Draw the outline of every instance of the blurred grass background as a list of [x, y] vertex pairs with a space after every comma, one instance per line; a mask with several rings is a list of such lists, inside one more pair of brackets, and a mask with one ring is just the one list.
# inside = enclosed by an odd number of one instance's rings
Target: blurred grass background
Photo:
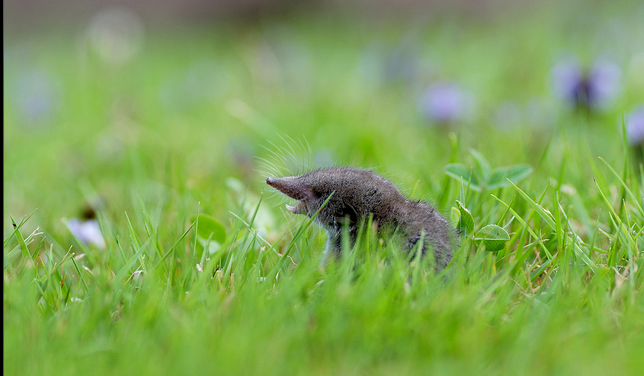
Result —
[[[589, 146], [590, 152], [615, 162], [619, 155], [621, 117], [641, 103], [644, 91], [642, 44], [642, 6], [635, 3], [572, 2], [566, 5], [477, 3], [437, 7], [414, 5], [420, 11], [386, 17], [392, 5], [369, 17], [337, 7], [318, 5], [319, 13], [298, 8], [281, 16], [273, 13], [270, 1], [245, 18], [242, 11], [192, 23], [183, 16], [175, 24], [125, 8], [109, 8], [68, 21], [34, 28], [5, 26], [5, 182], [5, 211], [25, 216], [35, 206], [68, 216], [79, 198], [78, 180], [84, 180], [107, 195], [116, 194], [123, 182], [144, 178], [164, 182], [176, 189], [185, 189], [217, 208], [224, 203], [211, 193], [223, 189], [223, 176], [245, 177], [255, 183], [263, 181], [252, 170], [254, 156], [268, 154], [260, 147], [280, 142], [280, 138], [306, 139], [314, 154], [320, 152], [335, 163], [377, 167], [404, 186], [413, 186], [417, 178], [429, 185], [441, 176], [441, 167], [448, 162], [450, 147], [444, 127], [431, 126], [418, 107], [422, 92], [435, 82], [456, 82], [474, 98], [467, 117], [451, 127], [459, 134], [463, 151], [473, 147], [489, 157], [494, 164], [540, 163], [544, 149], [554, 137], [544, 161], [558, 165], [565, 148]], [[599, 56], [613, 61], [621, 70], [620, 91], [608, 108], [596, 111], [590, 119], [573, 115], [553, 92], [551, 73], [557, 61], [572, 55], [589, 67]], [[571, 162], [566, 174], [572, 182], [588, 178], [590, 171]], [[570, 139], [560, 135], [571, 131]]]
[[[139, 2], [126, 5], [109, 2], [61, 2], [4, 2], [4, 175], [5, 301], [5, 371], [14, 374], [82, 373], [90, 369], [136, 373], [203, 373], [201, 366], [212, 355], [223, 367], [214, 373], [394, 373], [415, 372], [517, 374], [627, 374], [640, 368], [636, 355], [643, 349], [641, 271], [627, 283], [612, 271], [643, 265], [634, 255], [611, 261], [605, 254], [633, 249], [619, 242], [615, 217], [629, 224], [641, 259], [641, 202], [628, 202], [622, 211], [623, 187], [597, 158], [601, 157], [618, 172], [641, 200], [641, 179], [630, 165], [621, 127], [644, 100], [644, 7], [639, 1], [496, 2], [324, 2]], [[378, 267], [366, 268], [364, 282], [353, 285], [342, 278], [314, 274], [325, 236], [309, 229], [297, 245], [298, 270], [289, 270], [276, 288], [257, 286], [237, 274], [237, 285], [220, 275], [230, 258], [208, 283], [190, 266], [195, 260], [192, 235], [180, 239], [196, 211], [217, 218], [231, 235], [243, 230], [233, 213], [250, 220], [268, 172], [292, 173], [332, 164], [375, 168], [414, 198], [433, 201], [447, 214], [457, 198], [467, 203], [479, 226], [507, 221], [505, 208], [486, 193], [470, 194], [457, 184], [448, 184], [442, 167], [452, 162], [475, 165], [469, 149], [480, 151], [494, 167], [528, 163], [535, 171], [520, 185], [535, 199], [549, 188], [543, 204], [554, 213], [560, 209], [552, 190], [564, 197], [564, 213], [593, 261], [605, 266], [601, 274], [567, 268], [567, 258], [558, 259], [549, 286], [561, 296], [540, 295], [543, 288], [510, 273], [506, 287], [495, 284], [494, 273], [512, 269], [511, 246], [495, 257], [465, 239], [472, 261], [455, 266], [457, 281], [443, 291], [437, 279], [429, 279], [425, 291], [400, 296], [405, 281]], [[16, 235], [8, 215], [20, 220], [33, 213], [20, 232], [42, 231], [28, 249], [36, 256], [52, 247], [42, 260], [64, 260], [67, 249], [84, 255], [77, 272], [67, 260], [57, 298], [35, 292], [29, 263], [16, 259]], [[585, 70], [605, 61], [617, 72], [603, 102], [589, 105], [558, 91], [557, 67], [574, 60]], [[160, 271], [141, 265], [146, 272], [140, 285], [123, 287], [111, 280], [124, 259], [137, 254], [137, 238], [142, 249], [153, 243], [164, 252], [178, 243], [184, 251]], [[284, 249], [301, 221], [279, 214], [280, 199], [266, 197], [255, 227], [278, 249]], [[78, 243], [67, 228], [66, 219], [79, 217], [87, 202], [96, 207], [107, 246], [104, 252]], [[511, 190], [493, 192], [519, 212], [542, 237], [550, 231]], [[526, 253], [535, 252], [518, 273], [530, 273], [542, 260], [536, 243], [515, 220], [506, 227], [527, 242]], [[230, 242], [229, 252], [257, 253], [262, 243], [251, 244]], [[443, 121], [432, 111], [428, 95], [452, 115]], [[432, 96], [444, 84], [456, 91]], [[35, 275], [48, 276], [52, 269], [37, 267]], [[619, 213], [613, 218], [602, 194]], [[277, 264], [267, 259], [263, 276]], [[249, 276], [254, 258], [240, 271]], [[495, 296], [482, 301], [481, 291]], [[627, 294], [618, 287], [631, 283]]]

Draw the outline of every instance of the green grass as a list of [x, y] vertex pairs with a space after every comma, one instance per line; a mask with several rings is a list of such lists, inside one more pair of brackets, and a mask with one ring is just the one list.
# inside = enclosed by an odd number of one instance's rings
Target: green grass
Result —
[[[123, 66], [109, 65], [67, 30], [40, 37], [10, 37], [5, 41], [4, 244], [4, 370], [7, 375], [158, 374], [328, 374], [635, 375], [644, 371], [644, 201], [644, 181], [619, 130], [623, 115], [644, 99], [644, 82], [634, 59], [643, 7], [598, 6], [581, 10], [546, 7], [538, 11], [476, 18], [450, 16], [429, 18], [417, 28], [390, 22], [357, 22], [329, 17], [295, 17], [248, 26], [230, 24], [170, 31], [149, 29], [142, 50]], [[323, 271], [318, 268], [326, 236], [305, 218], [291, 216], [264, 183], [263, 169], [295, 173], [314, 166], [317, 152], [330, 154], [336, 163], [375, 168], [413, 198], [431, 201], [448, 216], [459, 201], [473, 216], [473, 230], [465, 230], [452, 264], [438, 275], [425, 263], [406, 263], [396, 250], [368, 234], [342, 261]], [[570, 112], [552, 96], [548, 85], [550, 69], [562, 51], [571, 51], [586, 60], [607, 50], [623, 67], [623, 92], [609, 108], [589, 116]], [[473, 117], [447, 130], [427, 125], [417, 112], [417, 95], [438, 76], [460, 81], [477, 96]], [[394, 46], [403, 36], [417, 54], [423, 73], [411, 82], [383, 82], [361, 73], [365, 49], [374, 43]], [[483, 155], [491, 169], [527, 163], [534, 171], [519, 181], [476, 190], [445, 174], [443, 167], [455, 163], [486, 169]], [[47, 73], [58, 99], [46, 118], [33, 120], [21, 112], [15, 89], [24, 75], [37, 70]], [[79, 216], [85, 202], [95, 203], [102, 198], [96, 213], [107, 245], [105, 251], [74, 239], [63, 220]], [[512, 126], [501, 127], [494, 114], [501, 103], [510, 101], [522, 108], [535, 98], [548, 104]], [[227, 236], [216, 253], [204, 255], [198, 234], [212, 224], [208, 217], [223, 224]], [[477, 231], [489, 225], [501, 226], [510, 237], [497, 252], [487, 251]], [[618, 19], [626, 34], [598, 39]]]

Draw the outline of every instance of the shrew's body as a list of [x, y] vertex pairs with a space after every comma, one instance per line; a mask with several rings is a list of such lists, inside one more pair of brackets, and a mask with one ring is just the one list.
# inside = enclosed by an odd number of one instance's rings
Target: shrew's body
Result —
[[[378, 229], [395, 230], [412, 252], [421, 238], [423, 239], [421, 250], [423, 254], [432, 249], [437, 268], [443, 269], [452, 258], [452, 252], [457, 240], [456, 232], [443, 216], [427, 203], [407, 200], [391, 182], [369, 170], [346, 167], [335, 167], [326, 169], [316, 170], [297, 176], [277, 178], [267, 178], [266, 182], [286, 195], [299, 201], [296, 206], [286, 206], [293, 214], [305, 214], [311, 217], [319, 210], [316, 220], [328, 233], [328, 243], [323, 259], [323, 265], [331, 256], [340, 256], [342, 229], [346, 226], [352, 242], [355, 242], [360, 225], [364, 224], [370, 217]], [[327, 205], [321, 207], [328, 198]]]

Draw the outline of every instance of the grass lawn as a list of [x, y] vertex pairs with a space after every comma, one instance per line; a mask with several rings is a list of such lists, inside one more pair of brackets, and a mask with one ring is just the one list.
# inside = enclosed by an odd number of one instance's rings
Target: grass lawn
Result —
[[[349, 15], [295, 15], [254, 24], [224, 23], [168, 29], [150, 26], [141, 34], [136, 23], [115, 29], [102, 25], [4, 37], [4, 370], [6, 375], [258, 375], [392, 375], [421, 374], [466, 375], [644, 375], [644, 168], [633, 141], [623, 132], [637, 107], [644, 104], [644, 7], [636, 1], [566, 7], [547, 5], [528, 11], [509, 10], [492, 14], [436, 15], [400, 22], [389, 20], [357, 21]], [[295, 174], [332, 164], [371, 168], [394, 182], [408, 197], [431, 202], [461, 229], [460, 246], [447, 269], [436, 274], [429, 259], [406, 262], [397, 248], [367, 232], [343, 259], [323, 270], [318, 267], [327, 235], [307, 218], [284, 210], [287, 201], [264, 183], [267, 176]], [[613, 88], [580, 99], [557, 89], [575, 58], [584, 69], [616, 73]]]

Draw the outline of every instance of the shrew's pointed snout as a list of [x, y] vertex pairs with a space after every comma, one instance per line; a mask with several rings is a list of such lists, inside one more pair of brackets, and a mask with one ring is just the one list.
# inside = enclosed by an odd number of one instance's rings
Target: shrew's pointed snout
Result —
[[274, 177], [267, 177], [266, 182], [268, 185], [288, 195], [290, 190], [294, 183], [292, 177], [284, 177], [280, 178]]
[[307, 185], [299, 181], [298, 177], [291, 176], [289, 177], [284, 177], [280, 178], [268, 177], [265, 182], [272, 187], [280, 191], [290, 197], [299, 200], [303, 200], [311, 198], [313, 196], [312, 189]]

